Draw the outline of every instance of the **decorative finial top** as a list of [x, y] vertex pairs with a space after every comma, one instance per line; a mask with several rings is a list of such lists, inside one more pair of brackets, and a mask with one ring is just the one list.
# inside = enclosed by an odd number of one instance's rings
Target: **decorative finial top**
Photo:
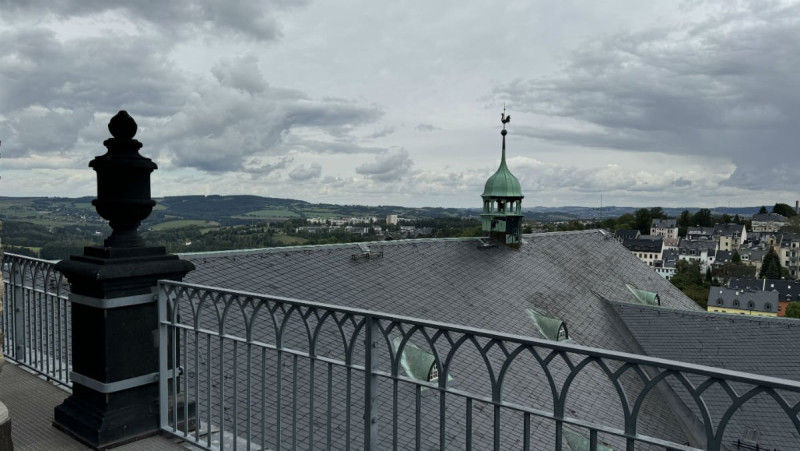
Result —
[[503, 128], [501, 132], [501, 133], [504, 137], [507, 133], [506, 128], [506, 124], [510, 122], [510, 115], [506, 115], [505, 113], [506, 109], [504, 103], [504, 107], [503, 112], [501, 115], [501, 123], [503, 124]]
[[137, 125], [133, 118], [124, 110], [118, 112], [110, 121], [107, 127], [114, 138], [126, 140], [132, 139], [135, 135], [137, 131]]

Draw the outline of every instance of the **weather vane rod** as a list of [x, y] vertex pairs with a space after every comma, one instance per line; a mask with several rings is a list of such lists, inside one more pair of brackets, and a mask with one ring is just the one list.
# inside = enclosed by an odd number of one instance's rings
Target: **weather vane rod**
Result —
[[501, 122], [503, 125], [503, 129], [505, 132], [506, 124], [510, 122], [510, 115], [507, 115], [505, 114], [506, 110], [505, 103], [504, 106], [503, 113], [501, 113]]

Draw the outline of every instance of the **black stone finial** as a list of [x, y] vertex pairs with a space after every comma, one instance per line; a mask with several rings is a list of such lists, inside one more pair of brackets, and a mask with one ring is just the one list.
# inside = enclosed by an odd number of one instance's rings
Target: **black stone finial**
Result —
[[137, 131], [137, 125], [134, 120], [126, 111], [122, 110], [117, 113], [110, 121], [108, 125], [108, 128], [113, 137], [118, 139], [129, 140], [133, 138]]
[[150, 196], [150, 173], [158, 167], [149, 159], [137, 154], [142, 144], [133, 138], [137, 129], [136, 123], [127, 112], [121, 111], [109, 121], [108, 128], [114, 137], [106, 140], [104, 144], [108, 149], [108, 153], [95, 158], [89, 165], [97, 172], [97, 198], [92, 201], [99, 215], [108, 220], [113, 231], [103, 244], [108, 248], [123, 248], [142, 247], [146, 244], [137, 231], [141, 221], [148, 217], [155, 203]]

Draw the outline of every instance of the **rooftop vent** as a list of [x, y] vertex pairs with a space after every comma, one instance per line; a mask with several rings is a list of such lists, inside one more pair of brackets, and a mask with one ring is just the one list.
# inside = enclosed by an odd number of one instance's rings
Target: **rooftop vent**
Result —
[[478, 248], [481, 249], [485, 249], [497, 247], [497, 244], [491, 241], [489, 238], [485, 237], [480, 237], [479, 239], [478, 237], [479, 244]]
[[362, 258], [370, 259], [374, 257], [381, 258], [383, 257], [383, 251], [372, 251], [367, 243], [357, 243], [360, 253], [352, 254], [351, 257], [352, 260], [356, 260]]

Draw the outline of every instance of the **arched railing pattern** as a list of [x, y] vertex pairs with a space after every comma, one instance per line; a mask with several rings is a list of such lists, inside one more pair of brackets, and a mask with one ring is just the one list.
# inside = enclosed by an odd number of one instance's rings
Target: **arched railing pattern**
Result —
[[66, 280], [60, 272], [55, 270], [55, 262], [13, 254], [5, 253], [2, 258], [2, 275], [4, 282], [4, 306], [0, 326], [4, 330], [3, 351], [5, 357], [42, 375], [49, 379], [70, 387], [71, 338], [70, 305], [68, 301], [69, 288]]
[[[768, 401], [773, 411], [785, 416], [785, 435], [800, 434], [800, 383], [720, 369], [478, 329], [351, 308], [161, 280], [159, 288], [162, 429], [204, 448], [281, 449], [568, 449], [567, 440], [584, 437], [589, 449], [721, 449], [736, 444], [743, 431], [761, 421], [751, 415], [744, 422], [736, 418], [743, 408], [755, 410]], [[432, 356], [438, 379], [416, 379], [401, 366], [404, 352], [411, 348]], [[675, 428], [661, 423], [681, 420]], [[171, 366], [169, 356], [178, 356]]]

